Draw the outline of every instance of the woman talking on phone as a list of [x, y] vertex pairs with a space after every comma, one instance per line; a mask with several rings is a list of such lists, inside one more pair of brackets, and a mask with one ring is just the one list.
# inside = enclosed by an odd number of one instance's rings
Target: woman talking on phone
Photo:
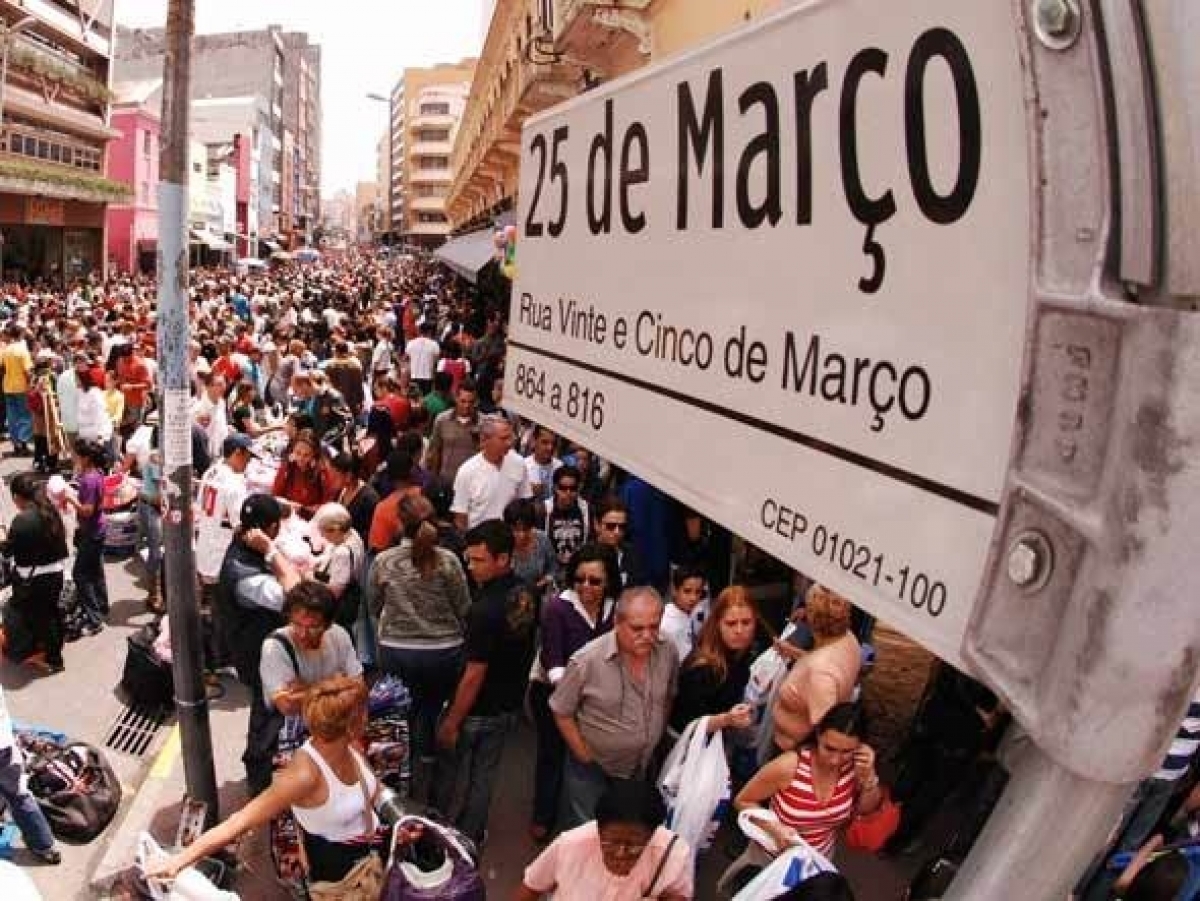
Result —
[[861, 712], [854, 704], [840, 703], [831, 708], [817, 725], [813, 742], [783, 753], [762, 767], [733, 800], [737, 811], [756, 808], [767, 801], [778, 822], [762, 822], [763, 827], [773, 838], [778, 849], [792, 845], [797, 837], [825, 856], [831, 856], [840, 833], [849, 825], [853, 816], [873, 813], [882, 803], [880, 781], [875, 769], [875, 753], [862, 739], [864, 728]]

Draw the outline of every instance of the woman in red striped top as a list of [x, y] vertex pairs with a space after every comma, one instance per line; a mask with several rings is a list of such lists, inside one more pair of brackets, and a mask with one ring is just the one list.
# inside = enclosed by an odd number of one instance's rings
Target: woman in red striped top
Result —
[[734, 800], [734, 806], [739, 811], [760, 806], [767, 801], [778, 822], [761, 824], [772, 835], [778, 850], [794, 843], [797, 837], [826, 856], [831, 856], [840, 831], [848, 825], [855, 814], [867, 814], [876, 810], [882, 799], [875, 767], [875, 752], [862, 741], [863, 725], [861, 713], [855, 705], [843, 703], [834, 706], [816, 726], [814, 742], [784, 753], [767, 764], [750, 780]]

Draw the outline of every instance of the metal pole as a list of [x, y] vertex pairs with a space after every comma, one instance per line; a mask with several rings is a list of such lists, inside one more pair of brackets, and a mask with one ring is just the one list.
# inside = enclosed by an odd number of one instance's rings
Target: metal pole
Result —
[[187, 793], [193, 800], [206, 804], [209, 824], [217, 821], [218, 803], [207, 701], [202, 676], [203, 654], [192, 541], [192, 469], [190, 408], [187, 225], [188, 145], [190, 101], [190, 45], [194, 27], [194, 0], [169, 0], [163, 98], [163, 132], [159, 194], [160, 225], [158, 279], [158, 349], [162, 388], [161, 445], [163, 457], [167, 506], [163, 530], [165, 572], [164, 595], [168, 603], [173, 652], [173, 672]]
[[986, 899], [1042, 899], [1067, 898], [1072, 887], [1091, 862], [1097, 850], [1105, 845], [1134, 786], [1103, 783], [1084, 779], [1063, 768], [1033, 745], [1021, 752], [1005, 792], [963, 866], [953, 882], [945, 901], [982, 901]]

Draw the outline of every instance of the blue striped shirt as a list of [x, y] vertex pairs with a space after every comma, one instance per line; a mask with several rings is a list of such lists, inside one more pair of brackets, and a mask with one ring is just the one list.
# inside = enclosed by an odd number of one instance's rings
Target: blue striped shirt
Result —
[[1200, 692], [1191, 701], [1184, 719], [1171, 743], [1166, 757], [1161, 767], [1154, 775], [1155, 779], [1172, 782], [1177, 781], [1186, 775], [1200, 745]]

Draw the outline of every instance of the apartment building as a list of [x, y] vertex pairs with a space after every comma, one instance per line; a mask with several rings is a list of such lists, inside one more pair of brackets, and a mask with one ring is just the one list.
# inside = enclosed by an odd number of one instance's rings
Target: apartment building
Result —
[[[193, 136], [205, 144], [227, 141], [250, 149], [257, 165], [250, 185], [239, 187], [239, 195], [246, 195], [247, 209], [238, 213], [238, 255], [261, 256], [282, 246], [303, 244], [311, 235], [319, 212], [320, 153], [320, 48], [310, 43], [306, 34], [285, 32], [277, 25], [262, 30], [198, 35], [193, 40], [192, 70]], [[165, 32], [163, 28], [118, 29], [117, 74], [123, 81], [161, 76], [165, 49]], [[223, 127], [235, 129], [224, 134], [212, 131]], [[285, 154], [285, 132], [292, 136]]]
[[132, 199], [128, 186], [105, 177], [107, 144], [122, 134], [109, 124], [113, 41], [111, 5], [57, 0], [0, 1], [0, 21], [8, 31], [7, 73], [0, 145], [0, 266], [4, 278], [45, 279], [58, 283], [105, 272], [105, 220], [108, 203]]
[[469, 58], [457, 63], [406, 69], [390, 94], [390, 150], [388, 204], [391, 234], [395, 242], [430, 247], [442, 243], [450, 230], [446, 209], [446, 200], [453, 177], [451, 159], [454, 139], [465, 108], [477, 60]]

